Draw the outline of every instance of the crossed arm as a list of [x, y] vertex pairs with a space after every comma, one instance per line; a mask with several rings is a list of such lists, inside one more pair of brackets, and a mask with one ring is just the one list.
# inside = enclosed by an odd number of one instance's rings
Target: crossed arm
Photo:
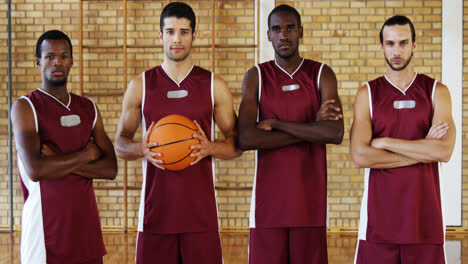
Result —
[[365, 168], [392, 168], [408, 166], [418, 163], [447, 162], [452, 154], [455, 142], [455, 126], [451, 114], [451, 103], [449, 91], [446, 86], [438, 83], [436, 87], [434, 102], [434, 114], [431, 127], [425, 139], [415, 140], [405, 140], [387, 137], [372, 139], [372, 127], [370, 117], [370, 112], [367, 87], [363, 86], [359, 89], [356, 96], [354, 114], [354, 120], [351, 131], [351, 151], [353, 160], [356, 167]]
[[13, 126], [17, 152], [31, 180], [36, 181], [48, 179], [57, 179], [69, 174], [74, 174], [89, 178], [115, 179], [117, 172], [117, 164], [113, 146], [105, 131], [99, 109], [96, 123], [92, 133], [92, 138], [84, 148], [76, 152], [64, 154], [57, 154], [47, 145], [41, 145], [39, 135], [36, 131], [34, 118], [32, 110], [28, 103], [23, 99], [19, 99], [12, 105], [12, 126]]
[[295, 122], [273, 119], [263, 120], [257, 124], [258, 95], [259, 80], [258, 79], [258, 70], [255, 68], [250, 69], [246, 75], [243, 82], [243, 96], [239, 111], [239, 145], [242, 150], [257, 149], [271, 149], [278, 148], [301, 142], [306, 142], [326, 144], [329, 143], [340, 144], [343, 137], [344, 126], [342, 117], [341, 104], [337, 90], [337, 81], [332, 69], [325, 65], [323, 69], [319, 87], [322, 99], [322, 105], [316, 116], [315, 122], [305, 123]]
[[[150, 151], [151, 147], [156, 146], [155, 142], [149, 142], [149, 136], [154, 127], [153, 122], [148, 129], [142, 142], [135, 142], [133, 138], [141, 120], [142, 86], [142, 76], [140, 75], [131, 81], [125, 94], [122, 113], [119, 122], [115, 139], [117, 156], [126, 160], [135, 160], [144, 157], [156, 167], [164, 169], [161, 165], [162, 160], [158, 159], [162, 154]], [[195, 122], [199, 128], [200, 134], [193, 135], [200, 140], [200, 144], [191, 146], [200, 151], [190, 156], [197, 158], [190, 165], [197, 164], [200, 160], [209, 155], [216, 158], [225, 159], [232, 159], [241, 155], [241, 151], [235, 147], [236, 127], [236, 122], [237, 118], [233, 109], [233, 105], [232, 96], [225, 82], [215, 75], [214, 84], [214, 119], [224, 136], [224, 140], [216, 141], [209, 141], [204, 132], [196, 121]]]

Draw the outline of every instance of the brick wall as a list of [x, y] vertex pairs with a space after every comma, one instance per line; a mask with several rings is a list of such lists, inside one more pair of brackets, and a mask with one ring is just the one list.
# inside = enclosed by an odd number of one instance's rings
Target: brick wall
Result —
[[[349, 132], [352, 121], [352, 110], [355, 93], [361, 84], [384, 73], [386, 68], [378, 40], [378, 33], [383, 22], [393, 14], [405, 14], [413, 20], [417, 31], [417, 46], [414, 59], [415, 70], [439, 79], [441, 74], [441, 1], [384, 1], [378, 0], [356, 1], [277, 1], [295, 6], [301, 12], [304, 29], [304, 37], [300, 49], [303, 56], [327, 63], [336, 72], [345, 118], [345, 137], [342, 145], [328, 147], [330, 226], [357, 228], [363, 186], [363, 171], [353, 167], [349, 150]], [[98, 104], [103, 117], [106, 130], [113, 140], [121, 109], [123, 85], [122, 19], [123, 11], [120, 1], [84, 2], [84, 44], [90, 47], [84, 49], [84, 92]], [[40, 86], [40, 71], [34, 67], [34, 46], [39, 35], [46, 30], [55, 28], [63, 30], [71, 36], [74, 47], [75, 65], [71, 72], [70, 87], [73, 92], [79, 93], [79, 0], [63, 0], [60, 5], [51, 0], [13, 0], [13, 95], [14, 99]], [[252, 152], [248, 152], [234, 161], [217, 161], [217, 193], [221, 227], [247, 227], [254, 164]], [[159, 15], [165, 1], [128, 1], [128, 80], [142, 72], [160, 63], [162, 50], [158, 39]], [[217, 1], [216, 44], [255, 45], [255, 5], [253, 1], [224, 1]], [[8, 225], [7, 144], [7, 108], [6, 104], [7, 86], [6, 0], [0, 0], [0, 103], [0, 220], [0, 226]], [[239, 104], [243, 75], [255, 62], [255, 51], [252, 47], [238, 48], [218, 47], [215, 54], [216, 63], [215, 72], [225, 79], [233, 92], [236, 111]], [[119, 175], [115, 181], [95, 181], [96, 194], [103, 226], [118, 226], [123, 224], [123, 192], [120, 188], [123, 184], [123, 161], [119, 161]], [[141, 161], [128, 162], [129, 199], [129, 226], [136, 226], [141, 182]], [[211, 1], [188, 1], [197, 14], [197, 35], [196, 46], [211, 44]], [[16, 169], [14, 169], [14, 207], [15, 224], [19, 224], [23, 200]], [[193, 58], [198, 65], [211, 69], [211, 48], [199, 47], [194, 49]], [[463, 219], [463, 227], [468, 226], [468, 219]], [[464, 193], [464, 205], [468, 194]]]

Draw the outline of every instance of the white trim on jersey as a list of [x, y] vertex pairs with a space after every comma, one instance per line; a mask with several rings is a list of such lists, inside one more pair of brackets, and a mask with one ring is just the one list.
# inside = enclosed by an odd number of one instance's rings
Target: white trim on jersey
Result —
[[[252, 190], [251, 202], [249, 220], [249, 227], [251, 228], [255, 228], [256, 226], [255, 212], [256, 208], [256, 185], [257, 179], [258, 157], [258, 150], [254, 151], [255, 158], [254, 179]], [[258, 73], [258, 97], [257, 118], [257, 123], [259, 119], [259, 106], [261, 95], [261, 82], [262, 84], [261, 71], [259, 65], [255, 65], [257, 69]]]
[[384, 77], [392, 86], [405, 95], [406, 95], [406, 92], [408, 88], [410, 88], [413, 83], [418, 75], [419, 74], [415, 73], [414, 77], [410, 84], [403, 90], [401, 89], [390, 81], [385, 74]]
[[38, 120], [36, 111], [34, 106], [32, 102], [29, 98], [25, 96], [21, 96], [20, 98], [25, 99], [29, 104], [33, 113], [35, 124], [36, 132], [38, 132]]
[[[145, 203], [145, 198], [146, 182], [147, 174], [146, 176], [147, 166], [147, 161], [145, 157], [143, 157], [142, 160], [142, 177], [143, 179], [141, 192], [140, 197], [140, 201], [138, 217], [138, 227], [137, 231], [139, 232], [143, 232], [144, 215]], [[146, 124], [144, 116], [145, 91], [146, 87], [145, 78], [145, 72], [143, 72], [142, 75], [142, 95], [141, 112], [142, 140], [144, 139], [146, 132]]]
[[359, 239], [363, 240], [366, 240], [367, 231], [368, 217], [368, 190], [369, 184], [370, 168], [365, 168], [364, 183], [364, 189], [363, 196], [361, 204], [360, 219], [359, 229], [358, 236], [358, 241]]
[[193, 64], [191, 68], [187, 73], [181, 80], [180, 82], [175, 81], [167, 72], [164, 68], [162, 64], [160, 65], [162, 69], [169, 78], [179, 87], [180, 87], [180, 83], [182, 83], [185, 79], [192, 71], [195, 65]]
[[303, 58], [300, 64], [292, 74], [290, 74], [285, 70], [277, 63], [276, 58], [274, 62], [275, 62], [276, 66], [289, 76], [292, 80], [293, 79], [293, 75], [300, 69], [304, 61], [304, 58]]
[[[445, 211], [445, 201], [444, 197], [445, 197], [444, 193], [445, 187], [444, 189], [445, 183], [444, 179], [445, 178], [441, 177], [441, 173], [443, 164], [442, 162], [438, 162], [438, 172], [439, 186], [439, 190], [441, 206], [442, 223], [443, 235], [444, 242], [443, 245], [445, 263], [447, 263], [446, 248], [445, 250], [446, 244], [446, 230]], [[435, 85], [434, 83], [434, 87], [435, 89]]]
[[431, 98], [432, 102], [433, 107], [434, 106], [434, 102], [435, 92], [438, 81], [436, 80], [435, 79], [433, 86]]
[[366, 84], [368, 89], [369, 105], [370, 118], [372, 121], [373, 114], [372, 99], [371, 94], [371, 90], [370, 85], [367, 81]]
[[357, 258], [359, 246], [360, 241], [358, 240], [360, 239], [358, 239], [355, 252], [354, 264], [357, 264]]
[[94, 130], [95, 125], [97, 121], [98, 114], [97, 111], [97, 107], [93, 100], [88, 98], [86, 99], [89, 99], [91, 101], [94, 107], [95, 115], [93, 122], [92, 129]]
[[[213, 141], [215, 137], [215, 131], [214, 112], [215, 101], [214, 98], [214, 74], [212, 71], [211, 76], [211, 87], [210, 89], [212, 105], [211, 128], [211, 136], [209, 140]], [[216, 200], [216, 188], [215, 190], [216, 179], [215, 174], [216, 176], [215, 169], [215, 160], [212, 156], [211, 159], [212, 172], [213, 186], [215, 195], [214, 199]], [[219, 214], [218, 205], [216, 202], [216, 207], [217, 217]], [[218, 229], [220, 225], [220, 224], [218, 220]], [[219, 230], [218, 233], [219, 235]]]
[[322, 70], [325, 64], [323, 62], [320, 67], [317, 79], [317, 90], [320, 90], [320, 81]]
[[360, 214], [360, 221], [358, 235], [356, 249], [355, 253], [354, 264], [358, 263], [357, 262], [357, 257], [359, 246], [360, 241], [362, 240], [366, 241], [367, 230], [368, 218], [368, 192], [369, 182], [370, 168], [365, 168], [364, 187], [363, 198], [362, 198]]
[[41, 195], [40, 182], [35, 182], [30, 179], [19, 155], [17, 155], [18, 166], [21, 178], [28, 191], [28, 196], [24, 204], [22, 213], [21, 222], [22, 225], [21, 230], [21, 243], [20, 247], [21, 263], [30, 264], [28, 263], [46, 264], [46, 252], [44, 232]]
[[41, 93], [42, 92], [52, 98], [58, 102], [68, 110], [71, 111], [69, 107], [71, 103], [71, 96], [67, 91], [68, 97], [68, 101], [67, 105], [63, 104], [62, 102], [52, 95], [45, 91], [40, 88], [38, 89]]

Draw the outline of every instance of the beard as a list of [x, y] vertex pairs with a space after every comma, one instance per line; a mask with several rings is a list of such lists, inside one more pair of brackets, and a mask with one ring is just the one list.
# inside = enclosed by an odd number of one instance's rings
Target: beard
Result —
[[385, 55], [384, 56], [387, 64], [392, 70], [397, 71], [401, 71], [405, 69], [409, 64], [410, 63], [413, 56], [413, 52], [411, 52], [411, 54], [407, 61], [405, 61], [403, 65], [397, 68], [398, 67], [394, 67]]
[[166, 53], [167, 58], [168, 58], [173, 61], [177, 62], [185, 60], [190, 54], [191, 46], [189, 50], [188, 48], [188, 52], [176, 56], [171, 53], [171, 52], [169, 48], [168, 51]]
[[54, 87], [58, 87], [63, 86], [67, 84], [67, 78], [65, 78], [61, 80], [54, 80], [47, 78], [46, 79], [46, 80], [50, 85]]
[[289, 50], [291, 51], [286, 52], [282, 52], [278, 49], [280, 48], [276, 49], [275, 48], [275, 52], [280, 58], [284, 59], [286, 59], [290, 58], [296, 54], [298, 50], [298, 46], [294, 47], [296, 48]]

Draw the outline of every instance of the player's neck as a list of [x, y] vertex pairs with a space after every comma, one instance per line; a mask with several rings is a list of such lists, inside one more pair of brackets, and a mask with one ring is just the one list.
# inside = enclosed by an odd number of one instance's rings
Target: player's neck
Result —
[[387, 66], [388, 67], [387, 71], [385, 75], [394, 85], [403, 90], [407, 88], [411, 83], [414, 79], [416, 73], [414, 71], [411, 65], [408, 65], [406, 68], [400, 71], [396, 71]]
[[297, 53], [297, 55], [287, 58], [283, 58], [279, 56], [275, 56], [275, 60], [278, 65], [284, 70], [290, 74], [294, 73], [302, 62], [303, 60], [302, 56], [301, 58]]
[[187, 58], [182, 61], [174, 61], [167, 58], [165, 58], [161, 65], [166, 73], [170, 77], [175, 81], [179, 83], [180, 82], [186, 77], [189, 72], [193, 67], [193, 62], [190, 55]]
[[66, 105], [68, 103], [69, 99], [69, 95], [67, 89], [66, 84], [62, 86], [53, 86], [49, 84], [43, 82], [40, 88], [42, 90], [46, 92], [54, 97], [58, 100]]

